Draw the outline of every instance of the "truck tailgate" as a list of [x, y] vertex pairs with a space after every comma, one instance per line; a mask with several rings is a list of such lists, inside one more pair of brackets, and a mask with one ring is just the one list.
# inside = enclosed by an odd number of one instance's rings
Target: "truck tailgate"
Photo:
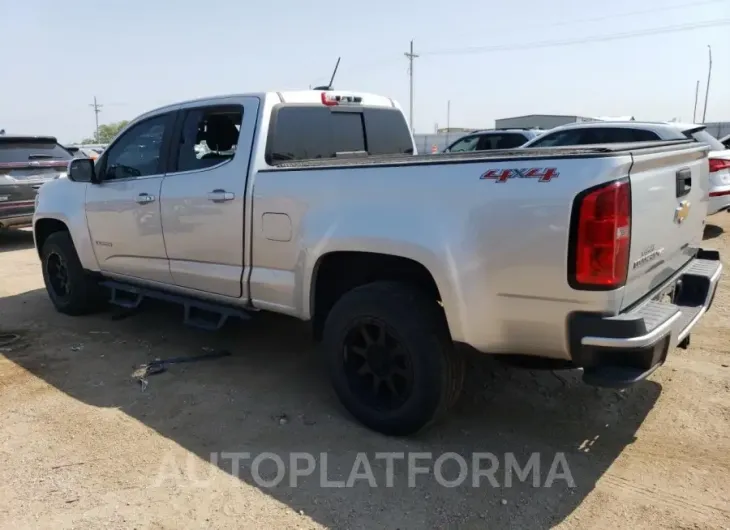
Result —
[[701, 244], [708, 205], [709, 172], [706, 146], [683, 146], [671, 151], [641, 153], [637, 151], [632, 153], [633, 162], [629, 174], [631, 186], [631, 243], [627, 279], [621, 308], [630, 306], [656, 289], [692, 258]]

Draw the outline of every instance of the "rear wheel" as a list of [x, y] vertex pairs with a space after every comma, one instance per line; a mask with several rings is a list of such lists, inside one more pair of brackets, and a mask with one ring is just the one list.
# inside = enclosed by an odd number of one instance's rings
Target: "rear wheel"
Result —
[[373, 430], [389, 435], [410, 435], [426, 427], [441, 416], [456, 400], [461, 389], [464, 375], [464, 361], [453, 348], [442, 311], [438, 304], [416, 288], [396, 282], [377, 282], [356, 288], [346, 294], [335, 304], [326, 320], [323, 341], [330, 374], [335, 391], [346, 409], [358, 420]]
[[100, 308], [103, 302], [103, 292], [97, 281], [89, 276], [84, 270], [79, 259], [69, 232], [57, 232], [50, 235], [44, 243], [41, 252], [42, 269], [44, 281], [49, 297], [57, 310], [62, 313], [73, 315], [80, 315], [90, 313]]

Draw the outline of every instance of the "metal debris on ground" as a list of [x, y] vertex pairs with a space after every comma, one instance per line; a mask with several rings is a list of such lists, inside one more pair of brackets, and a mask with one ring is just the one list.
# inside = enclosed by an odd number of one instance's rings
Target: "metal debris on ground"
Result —
[[20, 339], [20, 335], [13, 333], [0, 333], [0, 347], [8, 346], [16, 342]]
[[178, 357], [169, 359], [161, 359], [157, 358], [149, 363], [143, 364], [131, 374], [132, 379], [137, 381], [142, 387], [143, 392], [147, 388], [148, 384], [147, 377], [151, 375], [155, 375], [166, 371], [168, 365], [215, 359], [231, 355], [231, 353], [225, 350], [212, 351], [203, 355]]
[[112, 321], [116, 321], [125, 319], [135, 315], [138, 313], [138, 308], [115, 308], [115, 310], [111, 312], [110, 318]]

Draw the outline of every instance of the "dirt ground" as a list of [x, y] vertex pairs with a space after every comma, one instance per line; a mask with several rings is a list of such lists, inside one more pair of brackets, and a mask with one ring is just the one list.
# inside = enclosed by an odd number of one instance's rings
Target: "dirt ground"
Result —
[[[178, 307], [153, 306], [125, 319], [113, 312], [75, 319], [55, 313], [46, 296], [30, 232], [0, 234], [0, 333], [18, 333], [19, 339], [0, 348], [0, 527], [61, 529], [340, 528], [424, 529], [429, 528], [639, 528], [730, 529], [730, 282], [727, 271], [713, 307], [693, 334], [690, 349], [671, 352], [667, 364], [646, 381], [623, 392], [583, 386], [576, 372], [526, 371], [508, 367], [487, 358], [472, 358], [465, 393], [448, 420], [413, 440], [390, 439], [365, 430], [344, 413], [328, 387], [305, 323], [263, 314], [250, 321], [229, 325], [218, 334], [183, 327]], [[396, 461], [392, 487], [385, 485], [384, 462], [372, 458], [377, 452], [460, 454], [469, 462], [473, 453], [488, 452], [500, 458], [509, 452], [522, 464], [536, 451], [541, 457], [541, 484], [516, 480], [509, 488], [500, 472], [496, 486], [484, 480], [478, 489], [468, 480], [453, 488], [442, 487], [432, 473], [419, 476], [414, 488], [408, 485], [406, 464]], [[318, 470], [292, 487], [288, 478], [272, 488], [254, 477], [276, 478], [276, 467], [262, 465], [256, 475], [249, 460], [235, 474], [229, 460], [211, 461], [211, 453], [244, 451], [254, 456], [270, 451], [286, 460], [292, 451], [318, 455]], [[172, 365], [167, 372], [149, 377], [147, 390], [130, 378], [135, 368], [150, 360], [212, 351], [231, 351], [230, 356], [204, 362]], [[326, 480], [347, 480], [359, 452], [368, 455], [378, 486], [359, 479], [352, 487], [332, 488], [321, 481], [321, 452], [327, 455]], [[719, 214], [706, 229], [706, 245], [721, 249], [726, 268], [730, 268], [730, 214]], [[547, 469], [557, 453], [564, 453], [573, 484], [560, 480], [545, 488]], [[459, 469], [445, 467], [444, 475], [454, 478]]]

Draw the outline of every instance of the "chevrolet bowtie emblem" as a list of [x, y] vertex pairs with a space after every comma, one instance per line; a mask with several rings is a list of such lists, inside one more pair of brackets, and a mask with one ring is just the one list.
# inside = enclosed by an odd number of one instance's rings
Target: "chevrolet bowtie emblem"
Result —
[[675, 209], [675, 220], [679, 225], [686, 219], [689, 213], [690, 209], [690, 202], [685, 200], [680, 202], [679, 206]]

